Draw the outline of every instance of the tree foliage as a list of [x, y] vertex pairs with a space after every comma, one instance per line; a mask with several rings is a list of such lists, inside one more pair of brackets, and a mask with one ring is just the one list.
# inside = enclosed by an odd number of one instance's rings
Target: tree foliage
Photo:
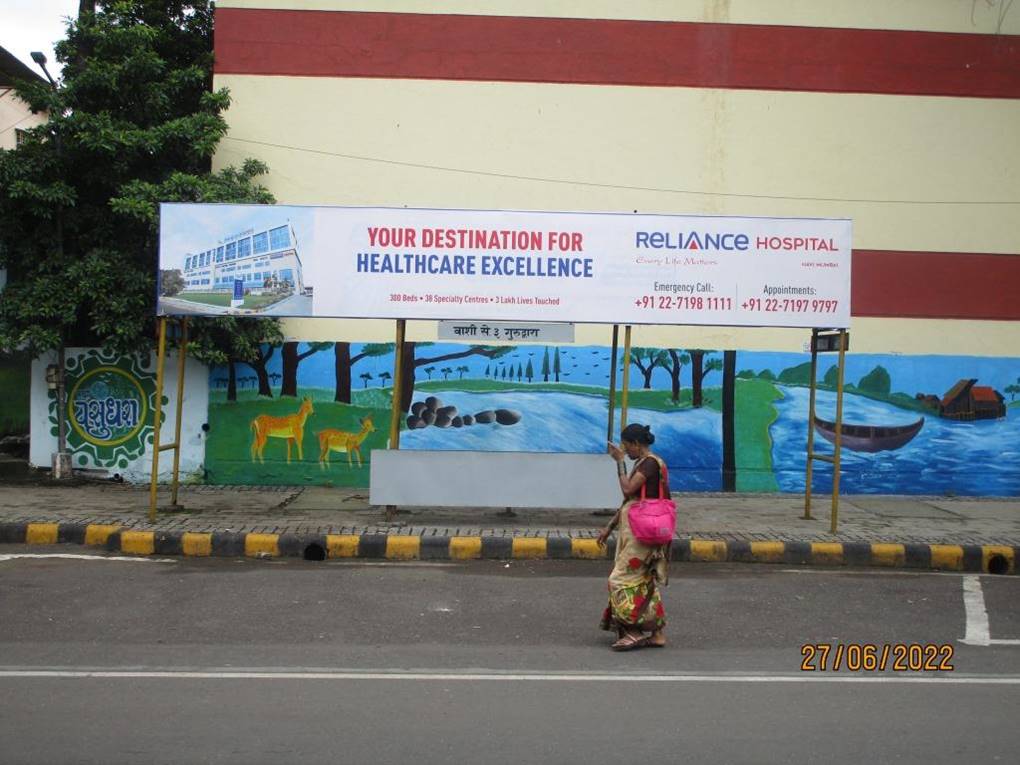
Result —
[[[161, 201], [270, 203], [273, 197], [257, 181], [267, 168], [255, 160], [211, 174], [211, 156], [228, 128], [222, 114], [230, 102], [227, 90], [212, 91], [212, 4], [207, 0], [103, 0], [83, 4], [79, 18], [68, 23], [67, 37], [56, 45], [56, 59], [64, 68], [59, 88], [42, 82], [20, 83], [16, 94], [36, 111], [49, 114], [46, 122], [27, 131], [18, 149], [0, 153], [0, 265], [8, 270], [9, 282], [0, 299], [0, 347], [26, 346], [33, 353], [71, 343], [102, 344], [123, 352], [151, 346], [158, 244], [158, 205]], [[216, 346], [215, 356], [256, 359], [254, 348], [278, 334], [266, 319], [258, 328], [233, 320], [220, 319], [195, 325], [199, 354]], [[235, 356], [248, 348], [248, 357]]]

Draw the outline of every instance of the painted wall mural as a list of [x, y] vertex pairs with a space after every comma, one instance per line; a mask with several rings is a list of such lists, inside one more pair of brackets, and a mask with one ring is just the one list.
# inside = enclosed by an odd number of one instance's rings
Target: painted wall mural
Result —
[[[152, 440], [156, 382], [155, 373], [150, 360], [130, 355], [122, 356], [99, 349], [91, 349], [78, 354], [69, 354], [66, 361], [67, 413], [67, 441], [74, 467], [103, 468], [122, 471], [141, 457]], [[58, 427], [55, 394], [49, 394], [49, 418], [51, 435], [56, 436]]]
[[[851, 354], [847, 357], [842, 486], [847, 493], [1020, 495], [1020, 358]], [[210, 375], [209, 435], [206, 453], [207, 478], [212, 483], [367, 485], [370, 451], [387, 445], [392, 395], [393, 343], [291, 343], [263, 349], [259, 359], [212, 368]], [[803, 491], [810, 374], [809, 354], [639, 347], [631, 349], [628, 421], [650, 424], [656, 435], [656, 451], [668, 462], [674, 489], [684, 491]], [[596, 453], [604, 451], [608, 406], [610, 349], [602, 346], [488, 346], [441, 343], [407, 343], [403, 371], [412, 382], [402, 399], [401, 448]], [[836, 374], [835, 355], [820, 356], [816, 448], [825, 452], [834, 436]], [[831, 483], [831, 466], [817, 464], [815, 490], [826, 491]], [[730, 369], [734, 404], [724, 405], [724, 374]]]

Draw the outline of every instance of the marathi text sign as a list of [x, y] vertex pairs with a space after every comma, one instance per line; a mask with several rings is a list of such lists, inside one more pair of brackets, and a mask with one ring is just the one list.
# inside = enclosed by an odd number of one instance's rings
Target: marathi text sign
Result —
[[851, 222], [839, 219], [793, 219], [417, 209], [169, 204], [162, 206], [159, 313], [180, 313], [457, 320], [810, 327], [848, 327], [850, 319]]
[[574, 343], [574, 325], [565, 323], [484, 322], [461, 321], [439, 321], [437, 327], [437, 336], [439, 340], [486, 342], [493, 340], [506, 342], [561, 343]]

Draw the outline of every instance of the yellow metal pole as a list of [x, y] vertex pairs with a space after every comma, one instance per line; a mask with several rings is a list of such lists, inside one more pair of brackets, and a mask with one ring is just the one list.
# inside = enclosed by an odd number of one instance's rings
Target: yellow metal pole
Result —
[[614, 432], [615, 402], [616, 384], [616, 364], [618, 356], [619, 326], [615, 324], [613, 326], [609, 389], [608, 412], [607, 441], [615, 443]]
[[396, 340], [393, 381], [394, 379], [389, 444], [389, 449], [399, 449], [401, 406], [401, 400], [404, 383], [403, 376], [403, 355], [406, 325], [406, 320], [398, 319], [396, 325]]
[[152, 451], [152, 465], [150, 489], [150, 504], [148, 517], [150, 522], [156, 522], [158, 468], [160, 448], [160, 434], [162, 410], [162, 398], [166, 343], [166, 318], [161, 316], [158, 320], [159, 333], [158, 337], [156, 398], [153, 414], [154, 419]]
[[178, 365], [177, 398], [174, 444], [175, 442], [172, 479], [172, 494], [171, 505], [176, 507], [178, 503], [179, 477], [179, 470], [181, 450], [181, 434], [185, 372], [188, 337], [188, 317], [181, 317], [181, 339], [179, 348]]
[[813, 450], [815, 409], [817, 382], [817, 342], [818, 330], [813, 328], [811, 340], [810, 386], [806, 470], [804, 519], [811, 519], [811, 501], [813, 474], [813, 464], [814, 454]]
[[629, 392], [629, 373], [631, 346], [631, 325], [626, 325], [624, 336], [624, 348], [623, 357], [624, 363], [622, 375], [621, 408], [621, 432], [627, 425], [628, 396]]
[[834, 448], [831, 521], [830, 532], [836, 535], [838, 524], [838, 514], [841, 452], [841, 433], [843, 418], [843, 397], [844, 385], [845, 353], [847, 342], [847, 333], [845, 329], [841, 329], [839, 335], [839, 351], [837, 393], [836, 426]]

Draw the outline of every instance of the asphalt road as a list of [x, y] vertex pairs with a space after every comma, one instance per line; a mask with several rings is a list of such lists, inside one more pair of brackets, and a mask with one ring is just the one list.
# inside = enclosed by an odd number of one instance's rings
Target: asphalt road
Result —
[[[1020, 698], [1020, 578], [707, 564], [676, 565], [665, 595], [671, 645], [622, 655], [608, 651], [609, 636], [595, 628], [605, 595], [605, 562], [352, 563], [207, 559], [127, 560], [3, 559], [28, 552], [78, 553], [81, 548], [0, 546], [0, 758], [6, 763], [521, 762], [697, 761], [706, 762], [884, 762], [1015, 761], [1020, 738], [1015, 721]], [[859, 643], [950, 646], [953, 671], [855, 672], [834, 669], [835, 646], [823, 671], [802, 672], [802, 644], [842, 646], [844, 663]]]

